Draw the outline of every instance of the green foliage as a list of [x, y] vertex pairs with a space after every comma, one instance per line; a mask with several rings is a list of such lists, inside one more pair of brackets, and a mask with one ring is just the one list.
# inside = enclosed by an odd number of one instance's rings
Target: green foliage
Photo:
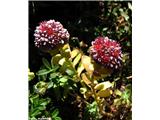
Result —
[[[43, 58], [42, 57], [42, 62], [43, 64], [40, 68], [40, 69], [36, 74], [38, 78], [38, 82], [33, 86], [33, 90], [32, 93], [30, 91], [30, 100], [29, 102], [30, 110], [29, 114], [30, 118], [35, 119], [33, 118], [47, 117], [47, 116], [52, 118], [54, 120], [60, 120], [62, 119], [58, 116], [59, 112], [58, 109], [56, 109], [52, 112], [48, 111], [46, 111], [47, 105], [51, 102], [51, 98], [41, 98], [47, 94], [47, 91], [52, 91], [52, 92], [55, 96], [55, 98], [57, 101], [66, 99], [68, 95], [69, 92], [74, 90], [76, 87], [76, 85], [71, 78], [69, 73], [67, 74], [66, 75], [59, 72], [59, 65], [56, 65], [49, 63], [47, 59]], [[51, 107], [52, 108], [55, 106]]]
[[84, 114], [85, 112], [83, 120], [89, 120], [87, 119], [91, 118], [91, 120], [99, 120], [101, 116], [100, 116], [98, 107], [97, 102], [93, 101], [95, 102], [93, 102], [90, 104], [88, 103], [85, 109], [85, 110]]
[[[45, 98], [40, 98], [40, 96], [38, 95], [30, 95], [29, 98], [31, 105], [30, 103], [29, 109], [30, 107], [29, 115], [30, 119], [37, 119], [42, 117], [43, 119], [43, 117], [46, 118], [52, 118], [54, 120], [62, 120], [59, 116], [59, 110], [57, 108], [53, 110], [50, 109], [48, 112], [47, 108], [48, 104], [52, 101], [50, 100], [52, 99], [48, 98], [43, 99]], [[49, 112], [52, 111], [54, 112]]]
[[39, 97], [39, 95], [30, 95], [29, 98], [31, 104], [29, 106], [30, 109], [29, 114], [30, 118], [36, 118], [41, 115], [44, 115], [44, 111], [46, 110], [46, 106], [50, 103], [51, 99], [49, 98], [44, 99]]
[[132, 94], [131, 90], [131, 86], [129, 85], [125, 87], [127, 88], [122, 92], [118, 90], [116, 90], [115, 94], [119, 96], [119, 98], [114, 99], [114, 105], [118, 107], [118, 106], [122, 105], [122, 104], [127, 106], [128, 107], [132, 106], [131, 105], [131, 101], [132, 103], [131, 98], [131, 94]]
[[[48, 60], [43, 58], [42, 60], [43, 62], [42, 69], [40, 69], [37, 73], [38, 79], [39, 77], [39, 82], [35, 85], [35, 89], [36, 93], [42, 94], [46, 94], [45, 93], [47, 89], [52, 89], [54, 94], [57, 96], [55, 96], [57, 100], [64, 99], [67, 97], [68, 92], [74, 88], [76, 88], [76, 84], [73, 81], [71, 77], [72, 76], [74, 71], [71, 70], [67, 67], [66, 67], [67, 69], [65, 73], [63, 74], [61, 73], [59, 68], [61, 67], [58, 65], [51, 64], [53, 65], [51, 65], [48, 61]], [[65, 63], [63, 64], [67, 64], [69, 63]], [[52, 64], [52, 61], [51, 62]]]
[[58, 116], [59, 112], [58, 108], [57, 110], [56, 108], [52, 113], [52, 119], [55, 120], [62, 120], [61, 117]]

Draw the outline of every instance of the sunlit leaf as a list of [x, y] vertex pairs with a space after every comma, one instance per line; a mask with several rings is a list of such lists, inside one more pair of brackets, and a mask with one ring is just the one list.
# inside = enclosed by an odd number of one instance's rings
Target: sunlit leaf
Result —
[[77, 65], [81, 58], [82, 54], [80, 52], [75, 58], [73, 61], [73, 66], [75, 67]]
[[52, 116], [53, 118], [57, 116], [59, 114], [59, 110], [57, 109], [55, 109], [52, 114]]
[[98, 84], [94, 87], [94, 89], [99, 90], [107, 90], [105, 89], [109, 88], [113, 86], [113, 83], [111, 83], [108, 81], [104, 82], [102, 82]]
[[59, 60], [63, 58], [61, 55], [62, 54], [58, 54], [54, 56], [53, 56], [51, 60], [51, 62], [52, 66], [57, 65], [59, 61]]
[[83, 42], [85, 41], [82, 41], [79, 43], [80, 47], [87, 47], [89, 46], [85, 43]]
[[58, 63], [61, 65], [63, 65], [64, 61], [65, 63], [65, 58], [61, 58], [63, 59], [60, 59]]
[[55, 120], [63, 120], [59, 117], [56, 117]]
[[34, 76], [34, 72], [30, 72], [30, 70], [28, 70], [28, 77], [29, 81], [33, 79], [34, 79], [35, 75]]
[[65, 73], [69, 74], [68, 75], [72, 76], [76, 74], [77, 74], [77, 72], [75, 68], [73, 66], [71, 61], [69, 60], [65, 60], [61, 68], [60, 67], [60, 72]]
[[81, 94], [85, 94], [86, 91], [87, 93], [87, 88], [83, 88], [85, 87], [81, 88], [80, 87], [80, 92]]
[[92, 63], [91, 62], [91, 57], [84, 55], [82, 57], [82, 63], [85, 69], [88, 73], [91, 77], [92, 76], [94, 69], [94, 67]]
[[77, 69], [78, 75], [79, 78], [81, 73], [84, 69], [84, 67], [82, 63], [80, 63]]
[[59, 73], [52, 73], [51, 72], [50, 77], [49, 79], [53, 79], [57, 77], [58, 75], [59, 77]]
[[97, 96], [102, 97], [108, 97], [112, 94], [111, 90], [107, 90], [109, 89], [105, 90], [102, 90], [98, 91]]
[[49, 85], [45, 82], [41, 81], [37, 83], [34, 87], [36, 93], [44, 94], [48, 86]]
[[71, 54], [70, 56], [70, 52], [71, 52], [69, 44], [65, 44], [60, 50], [61, 51], [61, 55], [66, 58], [70, 58]]
[[53, 87], [53, 82], [51, 80], [48, 84], [48, 89], [52, 87]]
[[36, 99], [37, 101], [39, 96], [38, 94], [35, 95], [30, 97], [30, 100], [32, 104], [34, 104]]
[[121, 104], [121, 100], [117, 98], [118, 99], [114, 99], [114, 105], [119, 106]]
[[128, 8], [132, 10], [132, 6], [130, 2], [128, 2]]
[[65, 83], [65, 81], [66, 83], [68, 79], [65, 77], [63, 77], [59, 79], [59, 82]]
[[126, 19], [124, 20], [128, 21], [129, 17], [127, 13], [123, 12], [120, 14]]
[[79, 52], [79, 50], [78, 49], [74, 49], [71, 53], [71, 57], [73, 60], [74, 56], [75, 58], [76, 56]]
[[65, 72], [69, 75], [71, 76], [75, 74], [76, 73], [72, 70], [74, 69], [66, 69], [66, 71]]
[[85, 73], [81, 73], [83, 74], [81, 76], [83, 81], [88, 85], [92, 83], [87, 77]]
[[36, 116], [42, 113], [41, 112], [41, 111], [37, 109], [36, 109], [32, 112], [31, 117], [34, 116]]
[[105, 30], [106, 32], [108, 28], [106, 27], [102, 29], [103, 33]]
[[123, 95], [122, 94], [122, 92], [121, 91], [117, 89], [116, 91], [115, 89], [115, 94], [119, 96]]

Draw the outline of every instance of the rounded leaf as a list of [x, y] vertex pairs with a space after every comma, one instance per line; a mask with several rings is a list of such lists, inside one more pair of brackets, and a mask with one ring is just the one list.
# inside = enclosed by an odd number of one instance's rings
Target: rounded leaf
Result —
[[107, 89], [108, 90], [100, 90], [97, 94], [97, 96], [102, 97], [109, 97], [112, 93], [112, 91]]

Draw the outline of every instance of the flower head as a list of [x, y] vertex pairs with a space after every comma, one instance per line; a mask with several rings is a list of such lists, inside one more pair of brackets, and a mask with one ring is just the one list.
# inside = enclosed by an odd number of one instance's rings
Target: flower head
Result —
[[45, 21], [41, 22], [39, 26], [36, 27], [35, 34], [34, 33], [35, 39], [35, 46], [39, 48], [49, 49], [50, 50], [55, 48], [66, 43], [68, 43], [69, 37], [70, 36], [67, 30], [68, 29], [63, 28], [63, 26], [60, 22], [53, 20], [48, 20], [50, 21]]
[[105, 67], [113, 69], [114, 67], [114, 69], [118, 69], [121, 65], [122, 57], [122, 53], [121, 48], [119, 43], [114, 40], [112, 40], [107, 37], [97, 37], [92, 43], [92, 45], [90, 50], [90, 54], [95, 61], [100, 64], [104, 66]]

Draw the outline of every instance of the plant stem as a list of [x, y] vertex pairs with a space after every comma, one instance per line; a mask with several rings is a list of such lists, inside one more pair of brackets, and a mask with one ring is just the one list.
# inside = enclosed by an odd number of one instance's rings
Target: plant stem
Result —
[[98, 95], [97, 97], [96, 90], [94, 88], [94, 84], [92, 79], [91, 82], [92, 80], [92, 84], [90, 85], [94, 96], [95, 100], [97, 103], [100, 115], [101, 113], [102, 115], [102, 109], [101, 108], [100, 101], [98, 99]]

